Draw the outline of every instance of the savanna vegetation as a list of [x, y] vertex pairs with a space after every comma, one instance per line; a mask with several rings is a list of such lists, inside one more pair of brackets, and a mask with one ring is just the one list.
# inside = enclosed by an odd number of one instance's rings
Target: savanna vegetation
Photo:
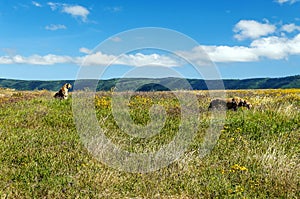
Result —
[[[226, 118], [215, 146], [209, 154], [201, 158], [199, 152], [204, 135], [209, 125], [211, 113], [207, 110], [210, 98], [208, 91], [189, 91], [189, 94], [196, 94], [199, 108], [199, 123], [197, 132], [185, 153], [178, 159], [169, 165], [156, 171], [145, 173], [132, 173], [118, 170], [102, 163], [92, 156], [82, 143], [74, 123], [72, 108], [72, 97], [66, 100], [58, 100], [53, 98], [53, 92], [47, 91], [17, 91], [2, 89], [0, 93], [0, 198], [7, 198], [300, 198], [300, 192], [300, 93], [300, 89], [254, 90], [229, 90], [225, 92], [229, 96], [239, 96], [251, 102], [254, 108], [248, 110], [241, 108], [236, 111], [227, 111]], [[145, 152], [157, 150], [172, 139], [179, 129], [181, 109], [179, 102], [171, 92], [138, 92], [132, 95], [128, 104], [132, 120], [137, 124], [143, 126], [150, 122], [150, 116], [149, 111], [152, 105], [157, 104], [165, 108], [167, 116], [165, 124], [160, 133], [148, 138], [132, 137], [123, 132], [115, 123], [111, 108], [112, 92], [97, 92], [95, 98], [95, 112], [101, 127], [106, 129], [106, 136], [123, 149], [134, 152]]]

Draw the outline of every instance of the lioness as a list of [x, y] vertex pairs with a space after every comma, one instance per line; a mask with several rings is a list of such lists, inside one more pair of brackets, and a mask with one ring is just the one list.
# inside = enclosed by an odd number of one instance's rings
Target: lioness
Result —
[[236, 111], [238, 107], [247, 107], [249, 110], [252, 107], [250, 103], [249, 103], [245, 100], [235, 97], [237, 98], [233, 98], [219, 99], [221, 98], [213, 99], [210, 103], [210, 104], [208, 108], [210, 110], [212, 108], [222, 108], [233, 109], [235, 111]]
[[60, 90], [56, 93], [55, 93], [54, 97], [56, 98], [63, 99], [67, 99], [68, 97], [68, 91], [71, 87], [72, 89], [72, 85], [68, 83], [67, 83], [63, 85]]
[[240, 107], [246, 107], [248, 109], [252, 108], [252, 105], [248, 102], [245, 100], [237, 97], [235, 98], [234, 98], [237, 103], [237, 106]]

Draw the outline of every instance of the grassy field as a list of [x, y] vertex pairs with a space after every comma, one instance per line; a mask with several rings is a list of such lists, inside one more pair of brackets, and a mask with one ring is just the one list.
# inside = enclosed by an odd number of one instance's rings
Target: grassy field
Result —
[[[277, 90], [249, 90], [227, 91], [227, 96], [239, 96], [248, 100], [254, 105], [252, 110], [239, 109], [237, 112], [227, 111], [225, 123], [217, 143], [209, 155], [199, 158], [199, 149], [203, 140], [203, 134], [208, 127], [211, 114], [207, 110], [210, 99], [207, 91], [190, 91], [197, 95], [201, 121], [196, 135], [185, 154], [168, 166], [153, 172], [145, 173], [132, 173], [116, 170], [98, 161], [93, 157], [83, 145], [75, 127], [72, 109], [72, 97], [64, 101], [53, 99], [53, 93], [46, 91], [21, 92], [1, 89], [0, 94], [0, 198], [7, 198], [300, 198], [300, 90], [295, 89]], [[165, 108], [167, 115], [165, 125], [159, 134], [149, 138], [133, 138], [120, 130], [114, 121], [111, 110], [111, 92], [98, 92], [95, 98], [95, 110], [100, 126], [106, 129], [106, 136], [123, 149], [134, 152], [155, 151], [172, 139], [178, 130], [181, 112], [179, 103], [172, 93], [165, 92], [147, 93], [138, 93], [132, 96], [129, 104], [131, 117], [135, 123], [143, 126], [150, 122], [149, 108], [154, 104], [159, 104]]]

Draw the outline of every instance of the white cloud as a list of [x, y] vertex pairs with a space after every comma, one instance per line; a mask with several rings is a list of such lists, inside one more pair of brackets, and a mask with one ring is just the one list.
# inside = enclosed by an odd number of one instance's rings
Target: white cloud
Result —
[[280, 4], [288, 3], [292, 4], [298, 1], [299, 0], [276, 0], [274, 1]]
[[147, 65], [148, 66], [152, 65], [170, 67], [174, 66], [178, 66], [178, 64], [177, 60], [167, 56], [156, 54], [151, 54], [147, 55], [140, 53], [125, 55], [125, 54], [118, 57], [114, 55], [109, 55], [98, 52], [93, 54], [89, 55], [86, 56], [81, 59], [83, 64], [83, 65], [87, 66], [94, 65], [106, 65], [110, 64], [121, 65], [126, 65], [138, 67]]
[[290, 33], [296, 31], [300, 31], [300, 26], [296, 26], [293, 22], [292, 24], [287, 24], [282, 26], [281, 29], [283, 31]]
[[275, 0], [276, 2], [281, 4], [284, 3], [291, 1], [289, 0]]
[[192, 60], [200, 65], [202, 65], [211, 61], [218, 63], [239, 62], [253, 62], [258, 61], [265, 58], [275, 60], [283, 59], [287, 59], [291, 55], [300, 55], [300, 34], [291, 39], [285, 37], [281, 37], [273, 36], [262, 38], [257, 39], [252, 42], [249, 47], [245, 46], [199, 46], [190, 51], [178, 52], [178, 54]]
[[239, 62], [248, 62], [257, 61], [259, 60], [259, 56], [255, 53], [253, 49], [248, 47], [242, 46], [198, 46], [189, 51], [184, 51], [177, 52], [178, 55], [183, 57], [194, 62], [200, 66], [205, 65], [209, 66], [213, 62], [218, 63]]
[[91, 54], [92, 52], [93, 51], [87, 48], [83, 47], [79, 49], [79, 52], [86, 54]]
[[[104, 66], [109, 64], [113, 64], [134, 66], [155, 65], [160, 66], [164, 66], [169, 67], [178, 65], [178, 62], [172, 58], [167, 56], [156, 54], [145, 55], [140, 53], [135, 54], [125, 55], [118, 56], [105, 54], [101, 52], [97, 52], [95, 53], [79, 57], [62, 56], [58, 55], [49, 54], [44, 56], [37, 55], [33, 55], [28, 57], [20, 56], [22, 55], [8, 56], [0, 56], [0, 64], [21, 64], [44, 65], [63, 64], [65, 63], [81, 65], [87, 66], [96, 65]], [[86, 53], [91, 51], [86, 48], [81, 48], [80, 51]]]
[[52, 11], [53, 9], [53, 11], [56, 10], [59, 6], [61, 4], [58, 3], [48, 2], [47, 5], [49, 5]]
[[231, 46], [233, 47], [227, 46], [202, 46], [203, 49], [214, 62], [243, 62], [256, 61], [260, 58], [254, 52], [253, 54], [253, 49], [247, 47], [241, 46]]
[[67, 29], [65, 25], [59, 24], [50, 24], [52, 25], [48, 25], [44, 28], [47, 30], [55, 31], [56, 30], [63, 29]]
[[233, 30], [236, 34], [235, 33], [234, 37], [239, 40], [243, 40], [248, 38], [252, 39], [256, 39], [262, 36], [266, 36], [270, 34], [275, 32], [277, 26], [266, 23], [263, 24], [253, 20], [240, 20], [235, 26]]
[[67, 13], [73, 16], [74, 17], [79, 17], [83, 20], [82, 21], [86, 22], [87, 18], [87, 17], [89, 14], [89, 10], [86, 8], [82, 6], [76, 5], [73, 6], [69, 5], [64, 5], [62, 11], [63, 12]]
[[80, 5], [74, 5], [59, 3], [48, 2], [47, 5], [50, 6], [50, 7], [52, 11], [59, 10], [64, 13], [70, 14], [72, 17], [79, 18], [84, 22], [88, 21], [87, 20], [87, 18], [90, 13], [88, 9]]
[[288, 49], [288, 45], [287, 44], [291, 41], [284, 37], [280, 37], [272, 36], [271, 37], [263, 38], [253, 41], [250, 46], [254, 51], [254, 53], [261, 57], [265, 57], [270, 59], [274, 59], [276, 60], [286, 58], [290, 53], [291, 55], [290, 49]]
[[[249, 46], [212, 46], [204, 45], [195, 47], [189, 51], [183, 51], [175, 52], [176, 54], [201, 65], [207, 64], [211, 61], [218, 63], [249, 62], [255, 62], [264, 59], [269, 59], [273, 60], [286, 59], [292, 55], [300, 55], [300, 33], [291, 39], [284, 36], [272, 36], [255, 39]], [[118, 65], [126, 65], [138, 67], [141, 66], [162, 66], [169, 67], [180, 66], [184, 63], [177, 58], [168, 55], [156, 54], [158, 53], [146, 54], [139, 53], [133, 54], [127, 54], [119, 56], [108, 54], [101, 52], [92, 53], [91, 49], [84, 48], [80, 48], [79, 51], [87, 55], [75, 57], [49, 54], [44, 56], [38, 55], [34, 55], [26, 57], [20, 55], [0, 56], [0, 64], [22, 64], [43, 65], [66, 64], [72, 64], [88, 66], [95, 65], [103, 66], [111, 64]]]
[[32, 1], [32, 4], [37, 7], [41, 7], [43, 6], [39, 3], [35, 1]]
[[179, 65], [177, 60], [169, 56], [156, 54], [157, 53], [147, 55], [140, 53], [135, 53], [137, 54], [123, 55], [120, 58], [120, 64], [130, 65], [133, 66], [139, 66], [152, 65], [168, 67], [177, 66]]
[[289, 55], [300, 55], [300, 34], [299, 34], [294, 37], [295, 38], [289, 39], [285, 37], [276, 37], [274, 36], [266, 38], [263, 38], [252, 42], [251, 47], [255, 49], [257, 54], [262, 57], [266, 57], [266, 58], [278, 60], [279, 59], [288, 58]]
[[20, 56], [22, 55], [8, 56], [4, 56], [0, 57], [0, 64], [23, 64], [42, 65], [49, 65], [67, 63], [72, 63], [73, 61], [72, 57], [68, 56], [62, 56], [50, 54], [43, 56], [37, 55], [33, 55], [28, 57]]
[[[85, 66], [98, 65], [107, 65], [113, 62], [117, 57], [113, 55], [109, 55], [101, 53], [102, 52], [98, 52], [89, 55], [83, 56], [85, 57], [79, 57], [77, 60], [79, 65], [80, 64], [81, 64]], [[119, 64], [119, 62], [114, 62], [115, 64]]]
[[0, 64], [13, 64], [13, 59], [12, 61], [11, 57], [7, 56], [4, 56], [0, 57]]

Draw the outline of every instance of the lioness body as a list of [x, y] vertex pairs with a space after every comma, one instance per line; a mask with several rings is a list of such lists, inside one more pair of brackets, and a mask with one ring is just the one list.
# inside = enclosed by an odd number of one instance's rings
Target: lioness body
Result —
[[63, 85], [60, 90], [56, 93], [55, 93], [54, 97], [56, 98], [63, 99], [67, 99], [68, 97], [68, 90], [72, 87], [71, 84], [67, 83]]
[[237, 102], [237, 106], [240, 107], [246, 107], [248, 109], [252, 108], [252, 105], [248, 102], [245, 100], [241, 98], [236, 97], [233, 99]]
[[210, 102], [209, 109], [214, 108], [221, 108], [233, 109], [235, 111], [236, 111], [238, 107], [247, 107], [249, 110], [252, 107], [250, 103], [247, 102], [247, 101], [240, 98], [224, 98], [226, 99], [216, 98], [218, 99], [214, 99]]

